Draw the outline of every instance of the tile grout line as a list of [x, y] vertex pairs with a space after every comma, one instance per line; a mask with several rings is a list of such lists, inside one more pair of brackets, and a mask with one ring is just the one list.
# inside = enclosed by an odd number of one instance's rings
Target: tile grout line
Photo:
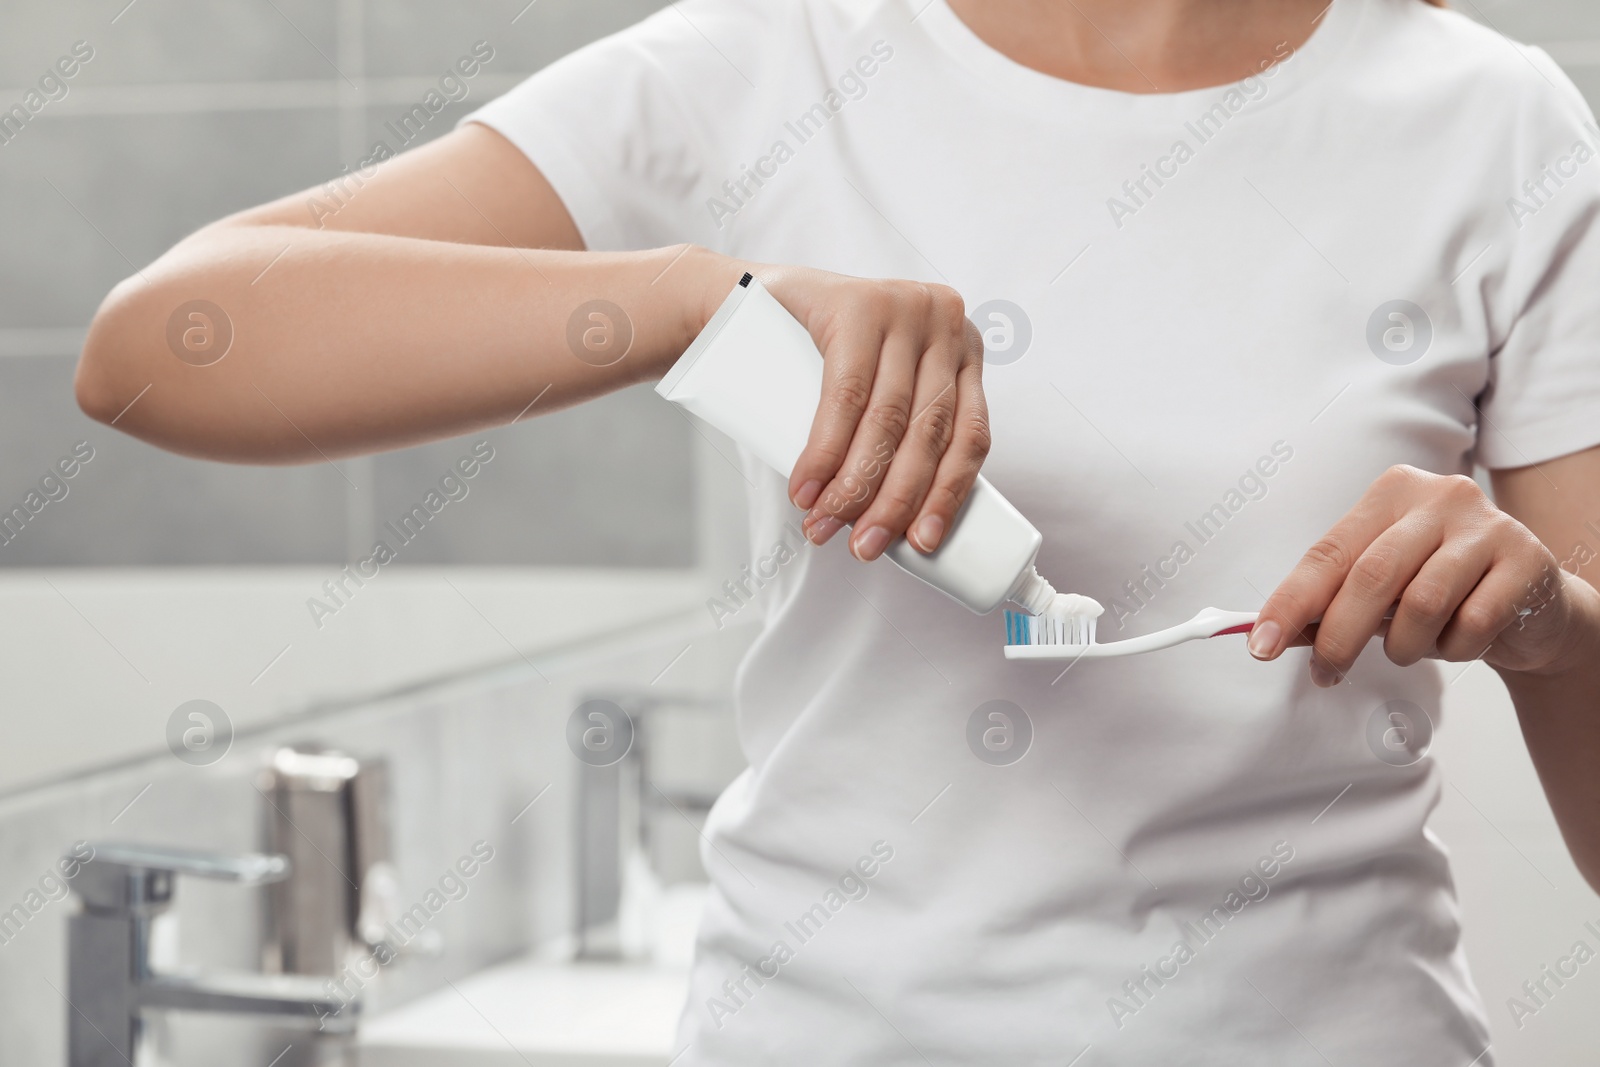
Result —
[[[277, 81], [173, 82], [146, 84], [93, 83], [76, 87], [55, 112], [61, 120], [110, 115], [146, 115], [180, 113], [224, 113], [253, 110], [296, 110], [337, 109], [341, 104], [341, 92], [351, 94], [351, 87], [337, 80], [286, 79]], [[437, 84], [437, 75], [418, 74], [361, 78], [363, 94], [370, 103], [385, 102], [399, 104], [414, 102], [419, 93]], [[532, 75], [533, 71], [496, 72], [484, 71], [472, 80], [475, 87], [494, 93], [510, 89]], [[28, 88], [0, 89], [0, 94], [21, 95]]]
[[[347, 77], [336, 83], [339, 165], [353, 168], [363, 155], [363, 139], [368, 107], [368, 84], [365, 59], [365, 0], [337, 0], [334, 51], [340, 69]], [[357, 470], [364, 473], [359, 487], [345, 487], [345, 551], [350, 563], [361, 558], [371, 533], [376, 529], [377, 461], [374, 456], [362, 456], [353, 460]]]

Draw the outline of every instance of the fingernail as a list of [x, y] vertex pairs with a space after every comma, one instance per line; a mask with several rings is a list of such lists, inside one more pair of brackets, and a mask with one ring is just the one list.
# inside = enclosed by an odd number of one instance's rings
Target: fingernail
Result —
[[938, 546], [945, 528], [943, 519], [935, 515], [929, 515], [921, 519], [916, 528], [916, 535], [919, 547], [924, 551], [931, 551]]
[[1326, 688], [1338, 684], [1339, 676], [1337, 672], [1314, 654], [1310, 661], [1310, 672], [1313, 683], [1319, 687]]
[[821, 481], [813, 479], [805, 482], [796, 493], [793, 499], [794, 506], [802, 510], [808, 510], [814, 505], [823, 487]]
[[1251, 630], [1247, 646], [1251, 655], [1259, 659], [1268, 659], [1276, 652], [1281, 633], [1281, 626], [1274, 620], [1265, 620], [1257, 623]]
[[814, 545], [824, 545], [844, 524], [838, 519], [833, 517], [823, 517], [808, 527], [805, 533]]
[[872, 526], [858, 535], [852, 548], [858, 559], [865, 562], [876, 559], [889, 544], [890, 536], [886, 528], [879, 526]]

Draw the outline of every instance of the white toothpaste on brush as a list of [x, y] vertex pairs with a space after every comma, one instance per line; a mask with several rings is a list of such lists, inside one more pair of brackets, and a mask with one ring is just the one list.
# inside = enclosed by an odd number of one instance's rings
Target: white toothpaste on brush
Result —
[[[787, 478], [804, 449], [821, 396], [823, 359], [808, 331], [753, 276], [746, 274], [681, 358], [656, 387], [656, 391], [733, 439]], [[1043, 535], [980, 475], [941, 544], [925, 555], [901, 538], [890, 545], [884, 554], [897, 565], [981, 615], [1009, 602], [1070, 632], [1084, 626], [1092, 636], [1094, 619], [1104, 611], [1094, 599], [1059, 593], [1034, 569]]]

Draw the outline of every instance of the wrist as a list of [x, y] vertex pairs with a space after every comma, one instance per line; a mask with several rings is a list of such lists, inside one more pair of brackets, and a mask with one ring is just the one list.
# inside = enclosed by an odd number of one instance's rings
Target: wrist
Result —
[[1549, 661], [1536, 669], [1520, 671], [1501, 671], [1508, 682], [1511, 674], [1547, 678], [1561, 678], [1579, 671], [1593, 672], [1600, 663], [1600, 593], [1584, 579], [1563, 570], [1561, 574], [1562, 595], [1567, 604], [1567, 617], [1559, 632], [1557, 647]]
[[691, 344], [742, 277], [747, 267], [743, 262], [697, 245], [680, 245], [658, 251], [662, 258], [661, 273], [654, 284], [663, 287], [666, 304], [664, 312], [670, 324], [666, 349], [661, 354], [660, 366], [655, 368], [658, 376], [664, 374]]

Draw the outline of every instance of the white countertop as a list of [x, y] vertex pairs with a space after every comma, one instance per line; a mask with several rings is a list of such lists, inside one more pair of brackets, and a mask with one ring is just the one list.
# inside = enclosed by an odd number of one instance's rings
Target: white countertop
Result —
[[389, 1013], [363, 1021], [358, 1042], [362, 1067], [653, 1067], [664, 1067], [677, 1054], [672, 1043], [688, 980], [685, 970], [598, 963], [565, 964], [519, 961], [487, 970]]

